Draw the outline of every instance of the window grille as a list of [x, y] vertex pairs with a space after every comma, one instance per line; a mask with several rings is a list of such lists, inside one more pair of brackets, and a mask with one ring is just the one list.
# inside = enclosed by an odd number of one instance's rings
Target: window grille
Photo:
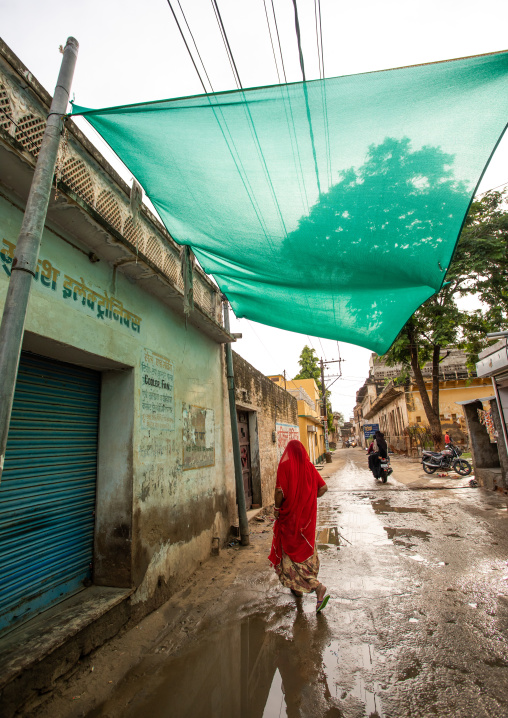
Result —
[[42, 118], [31, 115], [25, 115], [18, 123], [15, 134], [16, 140], [26, 148], [34, 157], [38, 156], [42, 139], [46, 125], [46, 121]]
[[0, 127], [6, 131], [9, 131], [12, 124], [12, 121], [8, 118], [12, 116], [12, 110], [8, 94], [6, 89], [4, 85], [0, 83]]
[[103, 190], [100, 194], [98, 198], [96, 209], [99, 214], [114, 228], [121, 233], [121, 225], [122, 225], [120, 209], [117, 201], [111, 191], [107, 190]]
[[79, 196], [90, 206], [94, 206], [94, 189], [91, 177], [83, 161], [75, 157], [71, 157], [65, 161], [62, 174], [63, 181]]

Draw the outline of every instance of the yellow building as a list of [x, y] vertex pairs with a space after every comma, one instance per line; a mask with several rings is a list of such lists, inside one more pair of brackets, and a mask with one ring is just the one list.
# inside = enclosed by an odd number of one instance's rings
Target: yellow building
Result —
[[325, 449], [324, 429], [321, 419], [321, 407], [318, 387], [314, 379], [298, 379], [290, 380], [281, 375], [271, 375], [267, 377], [297, 398], [298, 404], [298, 421], [300, 433], [300, 439], [307, 451], [310, 459], [315, 464], [320, 462], [324, 459]]

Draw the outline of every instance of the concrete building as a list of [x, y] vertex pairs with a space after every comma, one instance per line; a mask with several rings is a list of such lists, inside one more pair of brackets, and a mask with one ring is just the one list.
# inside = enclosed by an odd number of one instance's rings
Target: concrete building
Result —
[[485, 395], [480, 398], [460, 402], [466, 418], [471, 439], [471, 448], [475, 477], [481, 486], [491, 489], [508, 489], [508, 434], [507, 430], [508, 410], [508, 357], [507, 338], [502, 339], [480, 353], [476, 367], [478, 375], [492, 384], [485, 386]]
[[267, 378], [279, 386], [284, 388], [298, 400], [298, 421], [300, 436], [300, 440], [304, 445], [312, 462], [316, 464], [324, 460], [325, 450], [325, 444], [323, 423], [321, 419], [321, 409], [318, 385], [314, 379], [300, 379], [288, 380], [282, 375], [271, 375]]
[[233, 353], [237, 412], [246, 504], [248, 509], [253, 505], [266, 505], [272, 503], [275, 485], [278, 463], [287, 444], [291, 439], [300, 439], [297, 399], [257, 370], [238, 354]]
[[[363, 424], [379, 424], [392, 450], [406, 453], [417, 454], [428, 423], [418, 389], [411, 375], [396, 381], [402, 373], [402, 366], [388, 367], [382, 358], [374, 354], [370, 358], [370, 370], [368, 379], [357, 393], [357, 403], [355, 409], [355, 433], [359, 433], [361, 442], [364, 447]], [[471, 376], [467, 369], [463, 352], [453, 347], [442, 350], [443, 358], [439, 366], [440, 378], [439, 386], [440, 418], [443, 431], [449, 430], [455, 441], [464, 445], [468, 445], [468, 435], [465, 416], [460, 402], [476, 399], [486, 395], [488, 380], [481, 377]], [[432, 367], [430, 363], [424, 366], [422, 370], [429, 398], [432, 390]], [[431, 439], [425, 435], [426, 441]]]
[[[153, 215], [144, 206], [136, 217], [129, 207], [129, 188], [74, 124], [67, 121], [39, 256], [38, 271], [33, 281], [0, 495], [0, 642], [1, 663], [0, 698], [8, 715], [33, 689], [46, 690], [50, 682], [127, 622], [137, 619], [163, 602], [210, 553], [213, 543], [224, 543], [236, 513], [236, 503], [223, 344], [232, 340], [222, 326], [220, 297], [216, 287], [197, 266], [193, 269], [194, 309], [185, 317], [180, 249]], [[28, 69], [0, 42], [0, 273], [0, 311], [4, 304], [14, 252], [51, 98]]]

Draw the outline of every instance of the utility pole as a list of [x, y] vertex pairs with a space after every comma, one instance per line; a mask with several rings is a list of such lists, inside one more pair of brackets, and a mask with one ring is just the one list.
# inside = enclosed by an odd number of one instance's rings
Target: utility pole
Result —
[[11, 414], [24, 330], [25, 319], [32, 281], [35, 276], [41, 239], [47, 212], [62, 129], [62, 118], [66, 113], [79, 45], [75, 38], [69, 36], [63, 54], [63, 58], [40, 149], [11, 268], [11, 274], [0, 329], [0, 375], [2, 379], [0, 387], [0, 479], [3, 469]]
[[[234, 376], [231, 344], [226, 342], [226, 354], [227, 374], [230, 414], [231, 429], [233, 448], [235, 475], [236, 492], [238, 508], [240, 536], [241, 545], [245, 546], [250, 544], [243, 478], [240, 450], [237, 418], [236, 409]], [[227, 299], [223, 294], [224, 321], [224, 325], [227, 332], [230, 333], [229, 312]]]
[[340, 348], [339, 350], [339, 359], [335, 360], [326, 360], [320, 359], [321, 380], [322, 390], [322, 414], [324, 418], [323, 426], [324, 430], [325, 444], [326, 455], [327, 461], [331, 461], [331, 456], [329, 452], [328, 427], [328, 421], [327, 406], [326, 393], [329, 387], [325, 387], [324, 369], [325, 365], [339, 363], [339, 373], [333, 382], [328, 386], [330, 386], [342, 376], [341, 362], [346, 361], [340, 357]]
[[321, 377], [322, 393], [322, 414], [324, 418], [323, 425], [324, 431], [325, 445], [325, 449], [327, 455], [329, 452], [328, 428], [327, 409], [326, 390], [324, 376], [324, 363], [322, 357], [320, 360]]

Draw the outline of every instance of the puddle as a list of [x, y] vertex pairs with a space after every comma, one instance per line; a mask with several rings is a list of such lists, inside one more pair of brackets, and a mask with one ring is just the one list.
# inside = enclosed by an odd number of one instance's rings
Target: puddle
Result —
[[417, 513], [426, 514], [428, 513], [426, 509], [424, 509], [413, 507], [403, 507], [391, 506], [387, 499], [381, 499], [372, 501], [372, 506], [376, 514], [377, 513]]
[[339, 531], [337, 527], [331, 527], [317, 530], [316, 539], [319, 544], [319, 548], [327, 548], [331, 545], [336, 546], [340, 546], [342, 543]]
[[385, 530], [389, 539], [393, 539], [396, 537], [405, 537], [409, 538], [414, 537], [420, 538], [425, 541], [429, 541], [430, 533], [426, 531], [414, 529], [404, 528], [396, 528], [384, 527], [384, 531]]
[[308, 718], [338, 718], [344, 714], [338, 704], [344, 700], [344, 708], [354, 702], [357, 712], [359, 699], [364, 705], [364, 716], [383, 717], [375, 683], [369, 685], [368, 678], [373, 668], [370, 644], [347, 644], [348, 657], [341, 656], [337, 639], [331, 640], [328, 619], [324, 616], [317, 617], [301, 610], [296, 613], [289, 631], [271, 630], [266, 619], [259, 615], [224, 625], [219, 630], [209, 631], [189, 649], [164, 658], [160, 653], [160, 662], [154, 665], [154, 655], [148, 657], [131, 671], [118, 686], [110, 699], [90, 713], [86, 718], [139, 718], [144, 715], [153, 718], [239, 718], [281, 718], [285, 716], [304, 716]]

